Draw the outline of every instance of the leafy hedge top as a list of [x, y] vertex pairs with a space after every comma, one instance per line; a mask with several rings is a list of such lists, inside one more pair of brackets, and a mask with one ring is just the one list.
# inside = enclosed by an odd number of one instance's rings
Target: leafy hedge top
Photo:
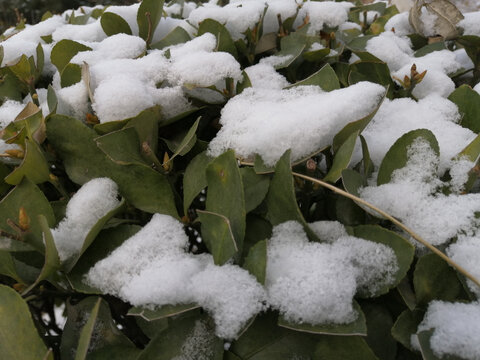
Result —
[[[0, 324], [18, 324], [0, 340], [0, 352], [26, 358], [76, 358], [167, 359], [180, 358], [213, 359], [344, 358], [389, 359], [422, 356], [426, 359], [448, 357], [479, 358], [477, 297], [480, 293], [479, 201], [476, 163], [479, 157], [480, 73], [480, 12], [462, 13], [447, 0], [417, 1], [409, 14], [381, 1], [366, 5], [352, 1], [235, 1], [225, 5], [145, 0], [132, 6], [86, 7], [59, 15], [46, 15], [40, 24], [6, 30], [0, 44], [0, 121], [2, 125], [0, 203], [2, 308]], [[55, 309], [65, 307], [66, 324], [56, 324]]]

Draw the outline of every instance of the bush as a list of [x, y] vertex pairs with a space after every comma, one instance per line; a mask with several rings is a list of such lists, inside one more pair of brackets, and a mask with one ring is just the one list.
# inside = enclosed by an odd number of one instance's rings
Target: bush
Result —
[[0, 338], [0, 352], [4, 358], [29, 359], [353, 359], [478, 358], [480, 262], [478, 171], [480, 116], [480, 53], [479, 12], [462, 14], [446, 1], [425, 4], [418, 0], [410, 15], [384, 3], [267, 1], [245, 1], [222, 5], [145, 0], [138, 6], [84, 8], [46, 17], [37, 25], [6, 30], [0, 44], [1, 199], [0, 206], [0, 327], [10, 330]]

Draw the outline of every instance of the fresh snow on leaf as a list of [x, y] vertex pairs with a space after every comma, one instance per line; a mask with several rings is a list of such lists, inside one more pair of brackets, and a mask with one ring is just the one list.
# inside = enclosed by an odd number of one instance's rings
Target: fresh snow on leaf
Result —
[[257, 154], [261, 155], [266, 165], [274, 165], [287, 149], [292, 149], [292, 161], [300, 159], [331, 144], [334, 135], [350, 122], [358, 120], [372, 112], [384, 94], [385, 90], [382, 86], [367, 82], [361, 82], [347, 88], [326, 92], [315, 86], [299, 86], [288, 90], [257, 88], [248, 88], [228, 102], [223, 109], [220, 121], [222, 127], [215, 138], [210, 142], [209, 151], [210, 156], [217, 156], [229, 149], [234, 149], [237, 155], [247, 159]]
[[65, 217], [52, 232], [61, 262], [64, 261], [78, 254], [82, 248], [85, 238], [93, 226], [104, 216], [119, 205], [117, 185], [111, 180], [107, 178], [96, 178], [84, 184], [75, 194], [70, 200], [67, 205]]

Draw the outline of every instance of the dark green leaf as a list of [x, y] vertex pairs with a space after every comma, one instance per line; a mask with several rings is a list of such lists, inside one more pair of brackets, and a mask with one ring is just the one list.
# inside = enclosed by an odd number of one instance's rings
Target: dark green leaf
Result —
[[[10, 253], [7, 251], [0, 250], [0, 274], [3, 275], [7, 276], [13, 279], [19, 283], [24, 283], [24, 282], [19, 276], [16, 269], [15, 264]], [[8, 241], [14, 241], [7, 238], [4, 238]], [[2, 241], [4, 240], [3, 238]]]
[[110, 12], [104, 12], [101, 18], [100, 22], [103, 30], [107, 36], [111, 36], [116, 34], [123, 33], [130, 35], [132, 35], [131, 29], [128, 23], [120, 16], [114, 13]]
[[178, 26], [168, 33], [164, 38], [157, 42], [151, 45], [151, 49], [158, 49], [160, 50], [173, 45], [182, 44], [191, 40], [189, 33], [182, 27]]
[[134, 307], [129, 310], [127, 315], [133, 316], [140, 317], [148, 321], [154, 321], [174, 316], [199, 308], [199, 306], [195, 304], [180, 304], [176, 305], [165, 305], [159, 308], [153, 310], [139, 307]]
[[97, 322], [97, 318], [100, 306], [102, 299], [99, 297], [95, 304], [90, 313], [87, 321], [80, 333], [78, 345], [75, 356], [75, 360], [85, 360], [87, 355], [88, 350], [91, 342], [94, 330], [95, 324]]
[[436, 356], [431, 348], [430, 343], [430, 339], [433, 335], [434, 329], [429, 329], [431, 330], [421, 331], [421, 332], [417, 334], [421, 350], [423, 360], [440, 360], [440, 358]]
[[106, 360], [104, 359], [113, 360], [136, 360], [140, 354], [141, 350], [134, 347], [121, 345], [112, 345], [110, 346], [106, 346], [102, 348], [95, 351], [90, 352], [87, 356], [87, 360]]
[[206, 210], [215, 213], [225, 216], [229, 221], [234, 239], [237, 246], [238, 250], [242, 250], [245, 231], [245, 218], [246, 216], [244, 195], [242, 179], [234, 153], [231, 149], [215, 159], [207, 166], [206, 173], [208, 188], [206, 203]]
[[347, 48], [355, 52], [360, 51], [364, 51], [368, 41], [377, 35], [367, 35], [365, 36], [360, 36], [356, 37], [351, 41], [347, 44]]
[[257, 174], [253, 168], [249, 167], [240, 168], [240, 172], [242, 176], [242, 180], [244, 188], [245, 205], [245, 209], [246, 213], [248, 213], [256, 208], [264, 199], [268, 191], [270, 180], [268, 176], [264, 176]]
[[391, 333], [391, 329], [393, 325], [393, 320], [391, 314], [385, 306], [374, 304], [365, 304], [362, 308], [365, 314], [368, 332], [367, 333], [366, 342], [380, 360], [395, 360], [397, 351], [397, 344]]
[[335, 90], [340, 88], [339, 80], [335, 72], [332, 67], [328, 63], [319, 70], [307, 78], [292, 85], [286, 88], [290, 88], [296, 86], [316, 85], [321, 87], [325, 91], [330, 91]]
[[70, 61], [78, 52], [92, 50], [91, 48], [85, 45], [79, 43], [72, 40], [64, 39], [57, 42], [53, 48], [50, 56], [52, 64], [54, 64], [60, 73], [62, 72], [65, 67]]
[[180, 142], [175, 140], [173, 141], [166, 141], [169, 146], [169, 149], [175, 153], [170, 157], [169, 161], [172, 161], [177, 155], [183, 156], [187, 154], [191, 150], [195, 144], [197, 139], [196, 134], [197, 129], [201, 118], [199, 117], [187, 132], [186, 134], [182, 134]]
[[139, 36], [149, 43], [161, 18], [164, 4], [164, 0], [143, 0], [140, 5], [137, 14], [137, 22], [139, 30]]
[[52, 115], [47, 124], [47, 134], [51, 143], [63, 160], [66, 171], [72, 181], [82, 184], [96, 177], [109, 177], [118, 184], [121, 195], [134, 206], [144, 211], [153, 213], [157, 212], [178, 217], [175, 206], [171, 187], [167, 179], [161, 174], [152, 169], [143, 166], [133, 165], [118, 165], [111, 161], [97, 146], [94, 140], [97, 136], [95, 132], [76, 119], [59, 115]]
[[306, 323], [296, 324], [290, 322], [279, 316], [278, 325], [289, 329], [308, 333], [328, 335], [358, 335], [365, 336], [367, 333], [367, 329], [365, 316], [357, 302], [353, 300], [353, 307], [358, 316], [354, 322], [347, 324], [323, 324], [313, 325]]
[[460, 124], [464, 127], [468, 128], [476, 133], [480, 133], [480, 94], [475, 91], [467, 85], [462, 85], [449, 95], [448, 99], [456, 104], [460, 113], [462, 117]]
[[350, 66], [350, 71], [348, 81], [350, 85], [355, 84], [362, 81], [367, 81], [377, 83], [384, 86], [389, 86], [393, 89], [394, 85], [393, 81], [391, 77], [389, 68], [386, 64], [382, 62], [368, 61], [362, 61], [354, 63]]
[[428, 142], [437, 155], [439, 154], [439, 148], [438, 143], [434, 135], [430, 130], [424, 129], [418, 129], [409, 132], [400, 137], [391, 147], [385, 156], [379, 168], [377, 180], [377, 185], [381, 185], [390, 182], [392, 174], [395, 170], [403, 168], [406, 164], [408, 160], [407, 153], [408, 153], [408, 149], [417, 138], [422, 138]]
[[457, 276], [455, 270], [451, 267], [441, 258], [434, 254], [428, 254], [421, 257], [417, 262], [414, 273], [413, 282], [418, 304], [425, 306], [432, 300], [454, 301], [461, 293], [462, 289], [462, 285]]
[[82, 73], [81, 66], [77, 64], [68, 63], [63, 69], [61, 72], [61, 86], [62, 88], [71, 86], [81, 81], [81, 75]]
[[51, 85], [48, 86], [47, 97], [47, 102], [50, 113], [56, 113], [57, 108], [58, 104], [58, 100], [55, 91]]
[[281, 50], [274, 55], [279, 56], [289, 56], [283, 62], [274, 66], [276, 70], [288, 67], [291, 64], [300, 56], [306, 47], [306, 39], [305, 32], [307, 27], [302, 28], [304, 29], [294, 32], [290, 33], [289, 35], [282, 38], [280, 44]]
[[378, 296], [387, 293], [389, 289], [397, 286], [406, 275], [413, 260], [415, 249], [411, 243], [396, 233], [376, 225], [363, 225], [353, 228], [353, 232], [354, 236], [385, 245], [391, 248], [394, 252], [397, 259], [398, 269], [391, 284], [387, 284], [376, 291], [375, 294], [367, 294], [370, 296]]
[[341, 174], [343, 170], [347, 168], [350, 163], [358, 136], [358, 131], [351, 134], [341, 145], [336, 152], [334, 157], [332, 166], [327, 174], [323, 180], [328, 182], [335, 183], [341, 178]]
[[223, 265], [238, 252], [238, 249], [230, 222], [226, 216], [216, 213], [205, 211], [197, 210], [198, 219], [201, 223], [201, 227], [202, 237], [208, 249], [212, 255], [216, 265]]
[[136, 165], [145, 166], [149, 168], [150, 166], [145, 160], [141, 153], [141, 146], [137, 132], [132, 126], [121, 130], [115, 131], [97, 138], [95, 140], [98, 146], [108, 157], [111, 160], [117, 164], [122, 165]]
[[37, 184], [49, 181], [50, 177], [49, 165], [48, 164], [39, 145], [33, 140], [26, 139], [25, 142], [26, 148], [24, 158], [21, 164], [11, 173], [5, 178], [5, 182], [12, 185], [16, 185], [20, 183], [23, 178], [25, 177], [35, 184]]
[[436, 42], [426, 45], [418, 50], [414, 52], [414, 57], [421, 57], [426, 55], [435, 51], [439, 51], [444, 50], [446, 49], [445, 42], [443, 41], [438, 41], [440, 42]]
[[423, 319], [424, 315], [424, 312], [419, 310], [409, 311], [411, 310], [406, 310], [400, 314], [392, 328], [391, 332], [394, 338], [404, 346], [409, 349], [413, 351], [411, 343], [411, 338], [412, 334], [416, 334], [418, 326]]
[[318, 50], [312, 51], [308, 51], [303, 53], [302, 56], [304, 59], [310, 62], [319, 62], [329, 55], [331, 51], [330, 48], [324, 48]]
[[251, 247], [248, 255], [245, 260], [243, 267], [249, 271], [253, 275], [254, 275], [259, 283], [264, 284], [266, 275], [267, 251], [267, 240], [263, 240], [258, 242], [253, 246]]
[[225, 26], [215, 20], [211, 19], [204, 19], [200, 24], [198, 30], [198, 37], [206, 33], [211, 33], [216, 36], [217, 42], [217, 46], [216, 50], [229, 53], [236, 58], [238, 58], [237, 50], [229, 32], [225, 27]]
[[38, 360], [46, 358], [48, 350], [38, 333], [35, 327], [27, 304], [16, 291], [9, 287], [0, 284], [0, 353], [4, 359]]
[[340, 336], [321, 336], [316, 346], [315, 353], [315, 359], [328, 360], [378, 360], [373, 351], [369, 347], [364, 339], [358, 336], [338, 337]]
[[243, 92], [243, 90], [247, 88], [252, 86], [252, 85], [247, 73], [244, 71], [242, 71], [242, 81], [238, 81], [236, 87], [236, 93], [237, 95]]
[[183, 179], [184, 201], [184, 213], [186, 214], [188, 209], [190, 205], [194, 199], [203, 189], [207, 187], [206, 169], [208, 165], [213, 159], [206, 154], [206, 152], [202, 152], [195, 157], [191, 160], [186, 169]]

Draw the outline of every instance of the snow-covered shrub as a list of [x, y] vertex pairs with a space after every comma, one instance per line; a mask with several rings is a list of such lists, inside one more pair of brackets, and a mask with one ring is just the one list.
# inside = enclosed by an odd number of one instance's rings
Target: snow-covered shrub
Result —
[[46, 15], [40, 23], [8, 29], [0, 39], [0, 327], [1, 359], [355, 359], [446, 358], [479, 359], [480, 201], [477, 164], [480, 153], [480, 14], [471, 0], [449, 19], [445, 11], [455, 7], [446, 1], [412, 1], [411, 16], [382, 0], [365, 5], [358, 1], [248, 0], [202, 2], [146, 0], [132, 5], [83, 7], [56, 15]]

